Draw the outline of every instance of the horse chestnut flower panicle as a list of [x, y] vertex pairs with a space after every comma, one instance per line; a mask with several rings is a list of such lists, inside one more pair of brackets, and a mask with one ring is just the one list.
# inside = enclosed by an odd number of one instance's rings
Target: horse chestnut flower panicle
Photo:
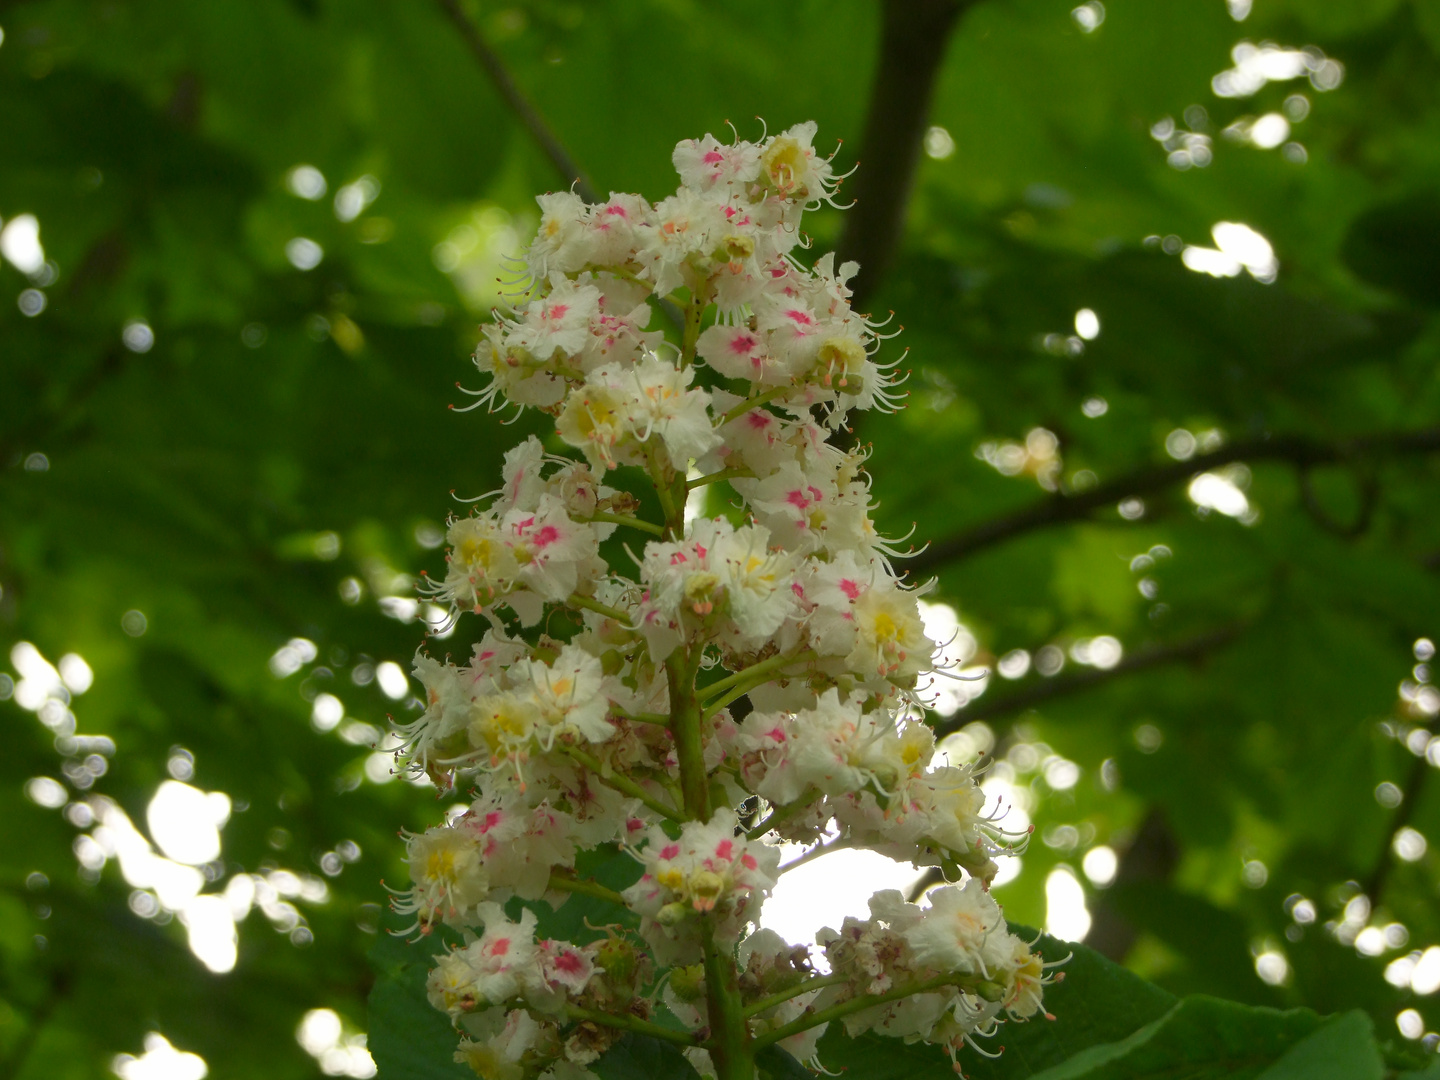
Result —
[[[813, 1063], [826, 1022], [944, 1045], [954, 1055], [1001, 1024], [1042, 1014], [1048, 964], [1009, 929], [987, 888], [998, 858], [1022, 850], [1028, 834], [1007, 834], [987, 812], [972, 763], [936, 761], [934, 735], [923, 722], [924, 690], [944, 665], [920, 618], [919, 593], [893, 570], [899, 543], [875, 530], [863, 451], [830, 443], [851, 409], [895, 410], [902, 396], [878, 326], [849, 307], [855, 264], [797, 259], [804, 211], [833, 201], [841, 178], [815, 149], [811, 122], [755, 142], [688, 139], [673, 152], [682, 187], [658, 204], [624, 193], [592, 206], [570, 192], [540, 196], [541, 226], [526, 255], [527, 294], [483, 329], [474, 364], [487, 381], [470, 407], [536, 409], [553, 419], [555, 457], [532, 435], [506, 454], [501, 487], [449, 522], [446, 572], [422, 587], [453, 616], [484, 615], [483, 631], [468, 663], [417, 654], [414, 672], [425, 689], [425, 713], [400, 728], [400, 764], [448, 789], [473, 788], [473, 805], [449, 823], [406, 838], [413, 884], [394, 899], [420, 935], [445, 925], [463, 941], [441, 955], [429, 979], [430, 1000], [464, 1033], [455, 1056], [483, 1077], [575, 1079], [624, 1032], [679, 1042], [700, 1072], [726, 1080], [755, 1080], [755, 1054], [774, 1044]], [[965, 881], [918, 907], [887, 891], [871, 899], [872, 917], [819, 933], [832, 974], [816, 975], [805, 949], [753, 928], [780, 873], [778, 839], [867, 847]], [[584, 897], [589, 943], [537, 938], [545, 909]], [[577, 871], [603, 850], [632, 873], [593, 881]], [[621, 532], [627, 556], [607, 563], [601, 544]], [[673, 332], [650, 324], [662, 305], [680, 314]], [[707, 503], [709, 485], [724, 482], [727, 494]], [[516, 922], [501, 904], [524, 901]]]

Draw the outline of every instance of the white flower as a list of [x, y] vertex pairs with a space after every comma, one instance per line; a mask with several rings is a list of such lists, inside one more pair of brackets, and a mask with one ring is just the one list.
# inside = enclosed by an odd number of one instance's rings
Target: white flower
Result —
[[962, 887], [948, 887], [934, 890], [928, 894], [930, 906], [919, 923], [906, 930], [903, 935], [913, 951], [916, 961], [942, 971], [977, 973], [989, 978], [994, 976], [1007, 956], [1012, 955], [1004, 919], [999, 906], [980, 880], [972, 878]]
[[724, 145], [707, 133], [703, 139], [683, 140], [677, 144], [672, 156], [672, 161], [684, 185], [699, 192], [704, 192], [716, 187], [728, 188], [732, 185], [753, 181], [759, 176], [760, 149], [747, 141]]
[[542, 212], [539, 230], [527, 253], [527, 261], [532, 277], [542, 281], [551, 272], [569, 273], [581, 270], [591, 259], [594, 248], [594, 239], [588, 227], [589, 211], [580, 197], [569, 191], [542, 195], [536, 198]]
[[398, 912], [416, 915], [418, 928], [428, 931], [432, 923], [441, 919], [457, 923], [476, 913], [477, 905], [487, 900], [490, 890], [489, 876], [483, 862], [479, 844], [469, 831], [448, 826], [442, 826], [407, 836], [407, 859], [413, 884], [408, 893], [399, 895], [393, 905]]
[[672, 840], [657, 826], [647, 833], [645, 846], [636, 853], [646, 870], [641, 879], [623, 893], [628, 906], [642, 916], [641, 933], [657, 952], [678, 960], [699, 956], [694, 914], [708, 914], [716, 920], [716, 940], [734, 945], [745, 923], [758, 918], [760, 904], [774, 884], [780, 855], [778, 847], [747, 841], [739, 832], [737, 815], [729, 808], [717, 810], [708, 823], [688, 822], [682, 826], [679, 840]]

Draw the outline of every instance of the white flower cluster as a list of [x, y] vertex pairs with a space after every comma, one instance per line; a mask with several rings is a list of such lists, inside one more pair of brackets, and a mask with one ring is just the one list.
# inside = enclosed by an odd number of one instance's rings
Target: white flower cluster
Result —
[[[828, 1010], [855, 1025], [951, 1044], [1040, 1007], [1040, 961], [1009, 933], [986, 889], [998, 856], [1024, 844], [987, 816], [973, 766], [937, 762], [932, 731], [918, 718], [938, 650], [921, 625], [917, 593], [890, 566], [898, 551], [875, 531], [863, 452], [828, 442], [850, 409], [894, 408], [893, 365], [877, 363], [878, 329], [848, 306], [854, 264], [800, 263], [802, 211], [832, 198], [838, 178], [813, 146], [814, 124], [802, 124], [757, 143], [686, 140], [673, 155], [683, 186], [657, 205], [628, 194], [591, 206], [569, 193], [543, 196], [541, 228], [528, 253], [530, 298], [486, 327], [474, 361], [491, 379], [478, 404], [535, 408], [554, 417], [553, 454], [533, 435], [505, 455], [502, 487], [449, 524], [446, 575], [427, 589], [454, 614], [481, 613], [488, 624], [468, 663], [417, 656], [414, 672], [427, 691], [425, 714], [403, 727], [402, 763], [445, 787], [473, 785], [474, 805], [449, 824], [407, 838], [413, 886], [395, 899], [423, 933], [444, 922], [467, 942], [442, 958], [431, 979], [431, 996], [467, 1036], [458, 1056], [486, 1077], [573, 1076], [621, 1031], [646, 1030], [662, 991], [696, 1062], [725, 1080], [744, 1076], [757, 1049], [774, 1042], [810, 1059]], [[777, 838], [814, 844], [826, 836], [971, 879], [924, 910], [880, 894], [874, 921], [847, 924], [827, 947], [836, 976], [818, 980], [805, 956], [766, 931], [746, 937], [779, 873]], [[534, 914], [511, 923], [500, 905], [514, 898], [559, 904], [573, 891], [610, 901], [631, 929], [590, 947], [534, 939]], [[605, 847], [634, 857], [638, 881], [620, 893], [577, 875], [577, 854]], [[946, 977], [950, 982], [900, 1000], [872, 1004], [867, 996]], [[678, 312], [676, 342], [649, 326], [660, 305]], [[715, 486], [717, 516], [685, 511]]]
[[[846, 918], [840, 933], [826, 927], [818, 937], [834, 972], [845, 974], [846, 981], [820, 989], [815, 1006], [823, 1008], [869, 996], [877, 1002], [845, 1016], [843, 1022], [849, 1035], [871, 1031], [908, 1040], [921, 1039], [946, 1046], [952, 1057], [976, 1036], [992, 1035], [1002, 1014], [1023, 1021], [1042, 1011], [1043, 987], [1059, 977], [1046, 972], [1063, 960], [1046, 964], [1027, 942], [1007, 929], [1001, 910], [980, 879], [972, 878], [962, 887], [947, 887], [930, 892], [928, 909], [906, 902], [897, 890], [880, 891], [870, 900], [871, 919]], [[918, 992], [894, 996], [913, 986]]]

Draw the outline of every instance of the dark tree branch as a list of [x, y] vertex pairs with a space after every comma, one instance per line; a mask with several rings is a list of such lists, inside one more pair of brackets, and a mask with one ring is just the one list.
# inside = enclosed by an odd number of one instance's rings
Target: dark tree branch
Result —
[[[1118, 871], [1110, 888], [1123, 891], [1124, 887], [1149, 883], [1165, 884], [1172, 879], [1182, 854], [1178, 838], [1169, 825], [1163, 809], [1157, 805], [1152, 805], [1132, 841], [1120, 857]], [[1141, 932], [1109, 899], [1115, 894], [1103, 895], [1093, 907], [1091, 928], [1085, 939], [1087, 945], [1115, 962], [1122, 962]]]
[[1372, 473], [1358, 478], [1360, 493], [1360, 506], [1355, 522], [1348, 524], [1337, 521], [1320, 502], [1314, 490], [1310, 467], [1301, 465], [1298, 478], [1302, 503], [1307, 513], [1319, 526], [1345, 539], [1353, 539], [1363, 534], [1368, 528], [1378, 501], [1379, 489], [1378, 481]]
[[1325, 443], [1301, 436], [1263, 437], [1237, 441], [1214, 451], [1183, 461], [1139, 469], [1085, 492], [1053, 496], [1024, 509], [1000, 516], [933, 544], [907, 559], [906, 567], [916, 573], [926, 572], [1034, 530], [1087, 518], [1097, 510], [1114, 505], [1126, 498], [1146, 495], [1188, 480], [1194, 475], [1235, 461], [1284, 461], [1303, 469], [1373, 457], [1440, 452], [1440, 428], [1410, 432], [1384, 433]]
[[953, 29], [960, 16], [975, 0], [883, 0], [880, 52], [859, 153], [862, 165], [847, 191], [857, 202], [848, 215], [838, 247], [837, 263], [855, 259], [860, 265], [852, 300], [858, 307], [873, 293], [890, 263], [901, 232], [929, 115], [935, 82]]
[[1237, 623], [1172, 644], [1144, 647], [1125, 657], [1112, 668], [1087, 670], [1066, 676], [1052, 678], [1010, 694], [985, 696], [961, 709], [945, 722], [933, 725], [938, 739], [973, 721], [1020, 712], [1055, 698], [1079, 692], [1122, 676], [1165, 664], [1195, 660], [1232, 642], [1245, 630], [1247, 624]]
[[496, 89], [565, 181], [574, 183], [576, 193], [587, 202], [598, 202], [598, 196], [592, 184], [570, 155], [543, 117], [515, 82], [499, 57], [488, 45], [475, 25], [462, 9], [458, 0], [438, 0], [440, 7], [457, 28], [464, 41], [492, 81]]
[[1412, 820], [1428, 776], [1432, 767], [1423, 753], [1417, 756], [1412, 764], [1411, 770], [1402, 790], [1402, 802], [1396, 810], [1384, 838], [1378, 858], [1364, 886], [1364, 893], [1375, 907], [1379, 906], [1382, 894], [1394, 865], [1393, 840], [1395, 834]]

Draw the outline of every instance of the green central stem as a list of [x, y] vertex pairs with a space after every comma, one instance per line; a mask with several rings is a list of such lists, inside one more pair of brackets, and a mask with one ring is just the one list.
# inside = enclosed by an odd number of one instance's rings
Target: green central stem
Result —
[[[716, 914], [692, 913], [701, 937], [709, 1029], [705, 1045], [715, 1066], [718, 1080], [755, 1080], [754, 1046], [744, 1014], [733, 947], [716, 940]], [[709, 773], [704, 760], [704, 715], [696, 682], [705, 648], [704, 640], [697, 640], [673, 651], [665, 661], [669, 698], [669, 727], [674, 740], [685, 820], [708, 823], [713, 815]], [[645, 450], [649, 471], [666, 518], [665, 530], [668, 536], [679, 540], [686, 533], [683, 512], [687, 488], [682, 476], [674, 478], [656, 450], [647, 444]], [[708, 284], [696, 290], [686, 311], [680, 366], [686, 367], [693, 359], [708, 294]]]
[[738, 977], [733, 950], [715, 941], [712, 919], [709, 915], [701, 917], [701, 929], [710, 1036], [705, 1045], [712, 1057], [718, 1080], [755, 1080], [754, 1056], [756, 1048], [750, 1036], [738, 984]]
[[666, 666], [671, 712], [671, 729], [675, 742], [685, 814], [688, 819], [707, 823], [712, 815], [707, 771], [704, 760], [700, 705], [694, 687], [694, 667], [689, 661], [688, 651], [675, 650], [666, 661]]

